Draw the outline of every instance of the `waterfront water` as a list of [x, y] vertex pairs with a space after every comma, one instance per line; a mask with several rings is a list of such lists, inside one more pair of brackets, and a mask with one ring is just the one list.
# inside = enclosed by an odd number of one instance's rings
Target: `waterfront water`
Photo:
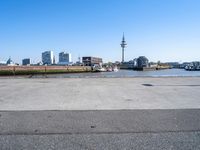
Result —
[[[105, 72], [87, 73], [80, 73], [62, 74], [54, 74], [44, 75], [46, 76], [45, 77], [50, 78], [90, 78], [101, 77], [99, 78], [108, 77], [167, 77], [190, 76], [200, 76], [200, 71], [187, 71], [183, 69], [167, 69], [165, 70], [146, 71], [142, 71], [124, 70], [120, 70], [117, 72]], [[34, 78], [40, 78], [44, 77], [43, 75], [35, 75], [31, 77]]]

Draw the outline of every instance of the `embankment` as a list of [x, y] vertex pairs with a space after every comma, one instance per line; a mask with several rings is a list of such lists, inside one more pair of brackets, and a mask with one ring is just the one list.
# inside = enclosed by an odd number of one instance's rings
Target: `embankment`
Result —
[[24, 75], [41, 74], [48, 74], [65, 73], [73, 73], [88, 72], [92, 72], [91, 67], [85, 66], [0, 66], [0, 74], [1, 76], [10, 75]]

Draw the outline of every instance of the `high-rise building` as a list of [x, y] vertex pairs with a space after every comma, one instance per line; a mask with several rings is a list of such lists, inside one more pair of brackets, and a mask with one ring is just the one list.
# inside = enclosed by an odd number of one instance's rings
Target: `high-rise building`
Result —
[[70, 53], [62, 52], [60, 53], [59, 54], [59, 63], [57, 64], [66, 65], [73, 63], [72, 62], [72, 58]]
[[53, 64], [56, 64], [55, 59], [55, 54], [53, 57]]
[[31, 62], [30, 58], [27, 58], [22, 60], [22, 65], [30, 65], [31, 63]]
[[6, 63], [8, 65], [14, 65], [14, 63], [11, 58], [10, 56]]
[[46, 51], [42, 53], [42, 63], [46, 65], [50, 65], [53, 64], [54, 60], [53, 51]]

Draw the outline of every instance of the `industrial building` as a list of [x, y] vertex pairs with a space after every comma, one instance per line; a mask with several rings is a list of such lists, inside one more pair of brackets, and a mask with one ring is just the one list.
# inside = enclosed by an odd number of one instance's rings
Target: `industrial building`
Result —
[[102, 58], [94, 57], [89, 56], [91, 57], [82, 57], [82, 62], [84, 65], [85, 66], [91, 66], [98, 65], [102, 65], [103, 61], [102, 60]]
[[137, 68], [149, 67], [149, 61], [145, 56], [141, 56], [137, 58], [136, 61], [137, 62], [136, 65]]

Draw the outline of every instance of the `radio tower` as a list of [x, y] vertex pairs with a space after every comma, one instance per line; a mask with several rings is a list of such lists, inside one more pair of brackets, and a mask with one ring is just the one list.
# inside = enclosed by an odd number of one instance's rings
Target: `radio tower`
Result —
[[121, 41], [122, 53], [122, 64], [124, 61], [124, 50], [127, 44], [125, 40], [124, 34], [123, 32], [122, 43]]

